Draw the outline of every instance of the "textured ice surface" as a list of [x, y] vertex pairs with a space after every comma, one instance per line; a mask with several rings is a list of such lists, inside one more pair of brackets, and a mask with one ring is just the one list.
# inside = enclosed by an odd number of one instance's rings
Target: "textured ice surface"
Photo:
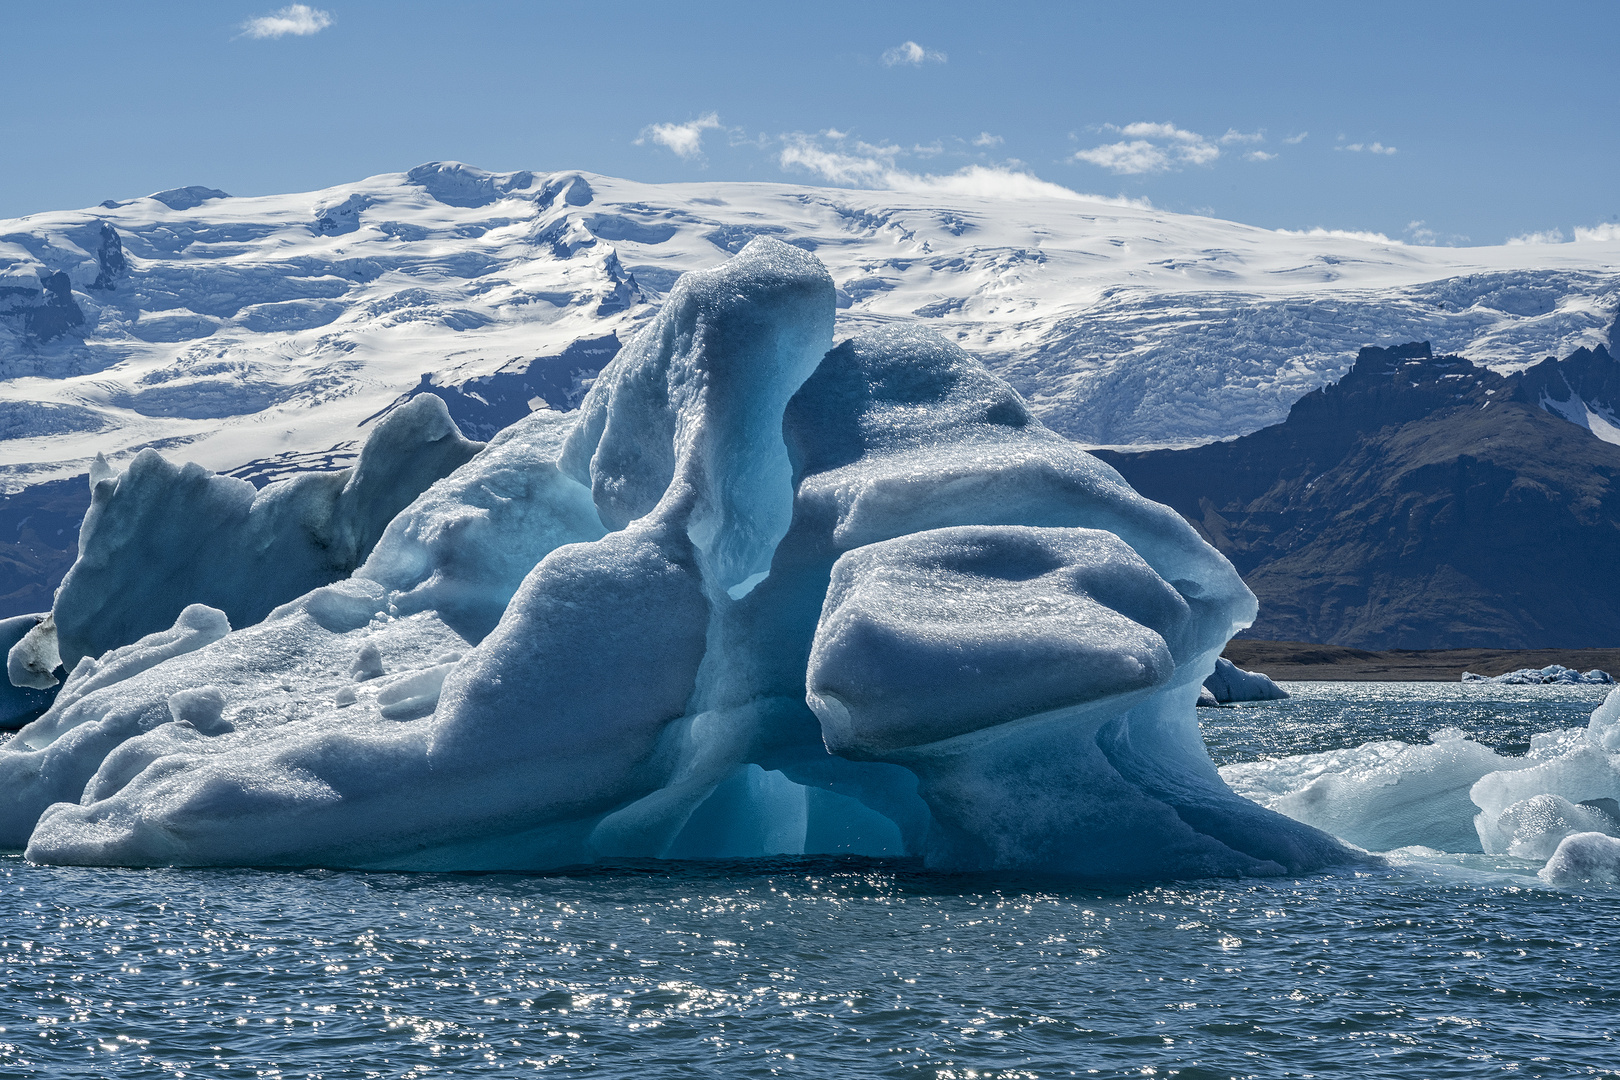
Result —
[[[912, 328], [877, 329], [833, 347], [834, 280], [804, 249], [761, 237], [716, 269], [682, 277], [659, 312], [600, 373], [576, 416], [530, 415], [394, 515], [363, 568], [229, 632], [224, 611], [193, 604], [170, 627], [78, 663], [53, 707], [0, 752], [0, 844], [26, 844], [30, 859], [65, 863], [321, 865], [450, 869], [537, 869], [614, 856], [711, 857], [833, 851], [921, 855], [934, 868], [1020, 869], [1095, 878], [1291, 873], [1352, 858], [1334, 839], [1232, 794], [1200, 742], [1193, 704], [1225, 640], [1254, 616], [1254, 600], [1230, 565], [1171, 510], [1138, 497], [1116, 473], [1039, 423], [1012, 389], [954, 344]], [[500, 196], [455, 186], [456, 200]]]
[[397, 614], [432, 610], [470, 641], [481, 640], [494, 626], [523, 579], [546, 554], [563, 544], [599, 539], [604, 532], [587, 488], [561, 472], [555, 464], [558, 452], [576, 417], [541, 409], [501, 432], [475, 459], [431, 487], [391, 521], [356, 576], [379, 582], [391, 592]]
[[1538, 875], [1551, 885], [1574, 885], [1586, 883], [1620, 884], [1620, 839], [1601, 832], [1586, 832], [1567, 836], [1560, 844]]
[[1203, 682], [1217, 703], [1225, 703], [1245, 701], [1277, 700], [1289, 697], [1288, 693], [1263, 673], [1245, 671], [1223, 657], [1216, 659], [1214, 671]]
[[1372, 742], [1360, 747], [1226, 766], [1220, 772], [1234, 790], [1266, 806], [1375, 852], [1418, 844], [1452, 852], [1481, 850], [1473, 825], [1475, 807], [1468, 794], [1475, 783], [1488, 774], [1513, 766], [1514, 759], [1505, 758], [1452, 728], [1434, 733], [1428, 746], [1395, 741]]
[[[121, 475], [101, 465], [91, 472], [92, 503], [79, 533], [79, 556], [58, 590], [51, 613], [57, 654], [66, 668], [170, 623], [189, 604], [216, 606], [237, 625], [256, 623], [276, 607], [318, 586], [349, 576], [369, 553], [393, 518], [424, 489], [470, 459], [483, 445], [463, 440], [438, 397], [422, 394], [386, 416], [370, 435], [354, 469], [301, 475], [255, 490], [249, 482], [213, 474], [195, 464], [176, 467], [151, 448], [138, 454]], [[32, 648], [26, 638], [15, 650]]]
[[1495, 676], [1483, 676], [1470, 672], [1464, 672], [1460, 681], [1469, 682], [1489, 682], [1508, 685], [1580, 684], [1611, 684], [1615, 680], [1606, 672], [1595, 668], [1584, 673], [1556, 664], [1552, 664], [1540, 669], [1524, 668]]
[[1229, 765], [1219, 771], [1232, 788], [1264, 805], [1376, 852], [1414, 846], [1449, 852], [1482, 852], [1547, 863], [1541, 877], [1553, 884], [1615, 880], [1615, 865], [1604, 839], [1620, 835], [1620, 690], [1613, 691], [1594, 712], [1587, 726], [1534, 735], [1524, 756], [1504, 756], [1452, 729], [1433, 733], [1429, 746], [1393, 741], [1367, 743], [1357, 748]]

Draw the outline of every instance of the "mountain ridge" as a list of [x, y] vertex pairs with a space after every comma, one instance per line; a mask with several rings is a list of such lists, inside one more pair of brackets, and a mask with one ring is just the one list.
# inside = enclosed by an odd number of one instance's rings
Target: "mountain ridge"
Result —
[[1436, 356], [1425, 342], [1389, 349], [1365, 348], [1345, 378], [1299, 399], [1285, 422], [1238, 439], [1189, 450], [1099, 454], [1145, 495], [1172, 506], [1232, 561], [1261, 601], [1258, 621], [1241, 637], [1374, 649], [1571, 648], [1620, 646], [1620, 587], [1611, 570], [1620, 563], [1620, 448], [1543, 404], [1547, 387], [1561, 380], [1613, 385], [1620, 366], [1603, 346], [1504, 377], [1458, 356]]

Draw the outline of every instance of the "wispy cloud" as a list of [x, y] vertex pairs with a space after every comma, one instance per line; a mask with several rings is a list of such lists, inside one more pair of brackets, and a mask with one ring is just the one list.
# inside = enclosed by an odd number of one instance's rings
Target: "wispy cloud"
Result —
[[1592, 226], [1574, 226], [1572, 230], [1573, 235], [1569, 237], [1559, 228], [1524, 233], [1510, 238], [1505, 242], [1509, 245], [1602, 242], [1620, 241], [1620, 222], [1607, 222]]
[[1297, 145], [1303, 142], [1309, 136], [1309, 131], [1301, 132], [1295, 135], [1285, 137], [1282, 141], [1286, 145]]
[[1119, 175], [1137, 175], [1168, 171], [1182, 165], [1209, 165], [1221, 156], [1220, 143], [1259, 143], [1264, 138], [1262, 133], [1245, 134], [1231, 129], [1223, 136], [1212, 138], [1168, 123], [1152, 122], [1137, 122], [1121, 126], [1106, 123], [1101, 129], [1126, 137], [1119, 141], [1077, 151], [1070, 159], [1099, 166]]
[[703, 132], [707, 130], [717, 129], [722, 126], [716, 113], [711, 111], [694, 120], [683, 123], [666, 123], [650, 125], [643, 129], [640, 136], [634, 141], [634, 145], [643, 145], [649, 141], [665, 147], [681, 158], [690, 160], [701, 156]]
[[1310, 229], [1296, 230], [1281, 228], [1272, 231], [1280, 235], [1316, 238], [1337, 238], [1350, 239], [1394, 245], [1404, 246], [1403, 242], [1377, 232], [1314, 227]]
[[1107, 169], [1117, 175], [1135, 175], [1166, 171], [1171, 168], [1172, 162], [1168, 152], [1156, 144], [1143, 140], [1112, 143], [1078, 151], [1073, 156], [1073, 160], [1085, 162]]
[[1548, 230], [1528, 232], [1507, 239], [1505, 244], [1513, 246], [1536, 244], [1556, 244], [1566, 242], [1567, 238], [1561, 229], [1555, 228]]
[[830, 129], [821, 134], [835, 145], [827, 146], [817, 136], [795, 133], [783, 137], [784, 145], [778, 156], [778, 166], [789, 171], [807, 171], [836, 184], [873, 187], [893, 187], [896, 178], [905, 175], [896, 165], [896, 160], [903, 152], [903, 148], [892, 144], [872, 144], [857, 140], [851, 141], [845, 133]]
[[1412, 220], [1404, 231], [1411, 243], [1423, 246], [1434, 246], [1438, 245], [1451, 246], [1466, 245], [1470, 239], [1466, 234], [1442, 234], [1428, 225], [1425, 220]]
[[947, 59], [945, 52], [929, 49], [912, 40], [907, 40], [901, 44], [885, 50], [881, 57], [884, 64], [891, 67], [901, 65], [920, 66], [926, 63], [945, 63]]
[[1144, 207], [1151, 206], [1146, 201], [1077, 194], [1071, 189], [1042, 180], [1015, 167], [970, 165], [950, 173], [921, 173], [901, 166], [901, 159], [932, 156], [933, 145], [906, 148], [892, 143], [870, 143], [831, 128], [817, 134], [793, 133], [781, 137], [778, 165], [787, 172], [807, 172], [833, 184], [1002, 199], [1080, 199]]
[[1386, 146], [1377, 141], [1369, 143], [1351, 143], [1335, 146], [1334, 149], [1339, 151], [1360, 152], [1365, 152], [1377, 155], [1395, 155], [1398, 151], [1394, 146]]
[[1608, 222], [1589, 227], [1585, 226], [1575, 226], [1573, 230], [1575, 242], [1620, 241], [1620, 223], [1614, 222]]
[[1218, 141], [1223, 145], [1240, 144], [1257, 144], [1265, 141], [1263, 132], [1244, 133], [1229, 128], [1227, 132], [1221, 136]]
[[274, 39], [286, 36], [310, 36], [332, 25], [334, 18], [329, 12], [300, 3], [287, 6], [270, 14], [253, 18], [242, 24], [242, 36], [257, 39]]
[[1253, 150], [1248, 152], [1244, 155], [1246, 160], [1260, 162], [1274, 160], [1278, 155], [1260, 150]]
[[986, 131], [979, 134], [976, 138], [972, 140], [972, 145], [986, 148], [1001, 145], [1004, 141], [1003, 137], [992, 134]]

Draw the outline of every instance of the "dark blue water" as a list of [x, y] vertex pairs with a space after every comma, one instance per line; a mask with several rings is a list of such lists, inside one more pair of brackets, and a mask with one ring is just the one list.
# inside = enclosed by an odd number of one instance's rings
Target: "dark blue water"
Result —
[[[1097, 892], [1032, 881], [937, 877], [900, 862], [803, 858], [744, 864], [631, 865], [537, 877], [288, 872], [59, 869], [0, 858], [0, 1077], [398, 1077], [570, 1073], [615, 1077], [1374, 1077], [1620, 1076], [1620, 892], [1554, 892], [1513, 861], [1476, 856], [1276, 881], [1200, 882]], [[1320, 736], [1342, 713], [1358, 731], [1367, 719], [1366, 687], [1264, 706], [1204, 716], [1213, 743], [1276, 752], [1306, 724]], [[1378, 690], [1396, 717], [1479, 710], [1478, 698]], [[1591, 703], [1560, 704], [1583, 718]]]

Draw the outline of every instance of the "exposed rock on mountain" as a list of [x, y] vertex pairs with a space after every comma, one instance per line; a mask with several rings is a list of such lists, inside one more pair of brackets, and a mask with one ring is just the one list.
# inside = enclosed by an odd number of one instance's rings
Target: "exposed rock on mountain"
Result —
[[[1425, 342], [1391, 349], [1365, 348], [1344, 380], [1302, 397], [1284, 423], [1235, 440], [1188, 450], [1104, 455], [1140, 492], [1174, 507], [1235, 564], [1260, 600], [1260, 618], [1244, 636], [1382, 649], [1603, 647], [1620, 644], [1620, 447], [1601, 438], [1611, 388], [1620, 384], [1620, 366], [1602, 346], [1505, 377], [1456, 356], [1434, 356]], [[1577, 426], [1564, 418], [1578, 410], [1597, 419]]]

